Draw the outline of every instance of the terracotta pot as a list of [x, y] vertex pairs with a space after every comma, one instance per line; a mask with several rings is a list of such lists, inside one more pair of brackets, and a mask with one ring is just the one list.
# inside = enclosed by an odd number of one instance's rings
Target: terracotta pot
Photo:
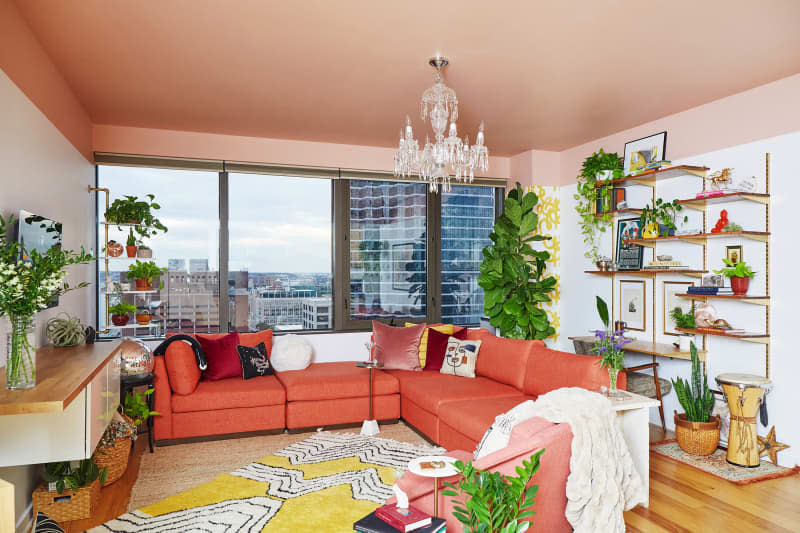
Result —
[[132, 258], [136, 257], [137, 251], [137, 247], [135, 246], [126, 246], [125, 249], [126, 249], [127, 257]]
[[136, 316], [136, 320], [139, 325], [145, 325], [149, 324], [152, 318], [152, 315], [148, 314], [137, 314]]
[[746, 294], [749, 288], [750, 278], [748, 277], [730, 277], [731, 287], [734, 293], [734, 295], [738, 295], [742, 296]]
[[111, 318], [113, 325], [118, 326], [126, 326], [129, 320], [129, 316], [127, 315], [121, 315], [113, 314], [112, 313]]
[[148, 279], [137, 279], [135, 280], [136, 284], [136, 290], [139, 291], [147, 291], [152, 290], [152, 285], [150, 280]]
[[140, 248], [138, 249], [137, 250], [137, 257], [142, 258], [152, 258], [152, 253], [153, 255], [152, 249], [146, 248]]
[[118, 257], [122, 255], [124, 248], [121, 244], [114, 242], [110, 242], [107, 247], [107, 255], [110, 257]]
[[717, 448], [719, 443], [720, 429], [720, 419], [718, 415], [713, 415], [709, 417], [709, 422], [693, 422], [687, 421], [685, 413], [678, 415], [676, 411], [674, 417], [676, 429], [676, 437], [680, 448], [687, 453], [694, 455], [706, 456], [712, 454]]

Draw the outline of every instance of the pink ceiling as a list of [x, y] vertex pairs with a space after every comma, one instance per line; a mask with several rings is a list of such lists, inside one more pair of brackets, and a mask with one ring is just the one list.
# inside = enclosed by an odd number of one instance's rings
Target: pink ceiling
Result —
[[378, 146], [393, 146], [407, 112], [415, 122], [418, 136], [425, 135], [418, 115], [419, 97], [433, 79], [426, 59], [438, 52], [452, 59], [444, 78], [461, 100], [460, 130], [473, 136], [480, 119], [486, 120], [487, 144], [495, 155], [512, 155], [528, 149], [559, 150], [800, 72], [800, 1], [697, 0], [512, 1], [335, 1], [173, 0], [162, 2], [136, 0], [57, 2], [46, 0], [17, 0], [17, 6], [95, 123]]

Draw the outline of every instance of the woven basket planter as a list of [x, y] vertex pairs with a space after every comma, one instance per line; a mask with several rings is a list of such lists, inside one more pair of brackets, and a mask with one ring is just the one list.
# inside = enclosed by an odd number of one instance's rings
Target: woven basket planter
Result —
[[113, 446], [99, 446], [96, 451], [94, 458], [95, 463], [101, 471], [104, 467], [108, 469], [106, 479], [102, 486], [106, 486], [120, 479], [126, 470], [129, 460], [133, 439], [128, 437], [115, 439]]
[[44, 484], [35, 489], [32, 495], [34, 517], [39, 512], [43, 512], [58, 523], [89, 518], [96, 507], [100, 496], [100, 483], [96, 480], [91, 485], [80, 488], [76, 491], [65, 489], [60, 495], [55, 491], [49, 491]]
[[712, 454], [718, 448], [720, 433], [720, 419], [718, 415], [713, 415], [709, 417], [709, 422], [693, 422], [687, 421], [685, 413], [679, 415], [675, 411], [674, 418], [676, 429], [676, 437], [680, 448], [684, 451], [690, 454], [702, 456], [706, 456]]

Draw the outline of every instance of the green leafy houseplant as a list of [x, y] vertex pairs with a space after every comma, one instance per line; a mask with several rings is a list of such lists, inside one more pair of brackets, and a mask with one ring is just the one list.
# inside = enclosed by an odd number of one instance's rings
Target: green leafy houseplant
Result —
[[133, 227], [129, 230], [129, 234], [126, 241], [126, 245], [129, 246], [137, 246], [138, 241], [133, 231]]
[[556, 333], [540, 304], [552, 301], [549, 296], [558, 281], [552, 276], [545, 277], [546, 261], [551, 257], [548, 252], [534, 250], [529, 243], [548, 240], [552, 237], [534, 233], [538, 225], [538, 216], [534, 210], [539, 198], [532, 192], [525, 194], [518, 182], [515, 189], [511, 190], [504, 204], [504, 212], [498, 219], [490, 236], [493, 243], [483, 249], [484, 259], [480, 267], [479, 285], [484, 289], [484, 307], [492, 325], [500, 329], [502, 335], [519, 339], [544, 339]]
[[[597, 198], [602, 199], [604, 207], [613, 209], [617, 206], [609, 205], [613, 189], [611, 180], [621, 178], [623, 174], [623, 160], [615, 153], [606, 153], [601, 149], [584, 160], [581, 171], [577, 178], [577, 192], [573, 196], [577, 203], [575, 208], [580, 218], [579, 222], [583, 236], [584, 242], [588, 249], [585, 253], [586, 257], [596, 261], [601, 258], [599, 252], [597, 240], [599, 233], [606, 232], [611, 226], [612, 219], [609, 213], [595, 213]], [[602, 173], [609, 174], [605, 177], [601, 177]]]
[[726, 258], [722, 258], [723, 261], [726, 266], [718, 270], [713, 270], [717, 274], [721, 274], [729, 278], [753, 278], [756, 273], [743, 260], [735, 263]]
[[676, 306], [673, 310], [670, 311], [670, 317], [675, 323], [677, 328], [688, 329], [695, 329], [696, 325], [694, 311], [694, 305], [689, 313], [684, 313], [680, 307]]
[[146, 402], [145, 397], [153, 394], [154, 389], [146, 389], [143, 396], [136, 391], [129, 392], [125, 398], [123, 406], [123, 413], [134, 421], [137, 426], [147, 420], [151, 416], [161, 415], [155, 411], [150, 410]]
[[[137, 260], [134, 264], [129, 265], [128, 272], [127, 271], [128, 278], [148, 280], [151, 284], [164, 273], [166, 272], [166, 269], [158, 267], [155, 262], [151, 261], [143, 262]], [[163, 288], [163, 283], [161, 285]]]
[[135, 305], [125, 302], [120, 302], [108, 308], [109, 313], [113, 315], [127, 315], [133, 313], [135, 313], [137, 309]]
[[713, 409], [714, 403], [713, 396], [707, 384], [707, 376], [703, 375], [702, 369], [697, 350], [694, 343], [691, 343], [690, 348], [691, 353], [692, 369], [691, 381], [687, 381], [680, 377], [672, 381], [678, 399], [685, 412], [686, 420], [690, 422], [708, 422]]
[[135, 196], [126, 195], [122, 198], [115, 199], [109, 208], [105, 211], [105, 218], [107, 222], [121, 224], [137, 224], [131, 230], [132, 234], [134, 230], [142, 237], [154, 236], [159, 232], [166, 233], [168, 230], [154, 214], [153, 212], [160, 209], [160, 205], [154, 201], [155, 197], [153, 194], [147, 194], [144, 201]]
[[[664, 202], [662, 198], [657, 198], [653, 206], [648, 203], [642, 210], [640, 217], [642, 228], [652, 223], [658, 224], [667, 228], [667, 232], [662, 228], [659, 233], [661, 235], [666, 235], [668, 230], [677, 230], [675, 222], [678, 214], [683, 208], [681, 204], [676, 203], [676, 201], [670, 202]], [[683, 216], [683, 223], [688, 222], [688, 216]]]
[[66, 488], [75, 491], [82, 487], [90, 485], [95, 481], [99, 480], [101, 484], [105, 482], [107, 475], [107, 468], [99, 469], [92, 458], [82, 460], [74, 467], [68, 462], [47, 463], [45, 467], [44, 480], [48, 483], [55, 483], [57, 493], [61, 495]]
[[526, 487], [539, 468], [543, 448], [516, 468], [517, 477], [505, 476], [497, 472], [476, 470], [471, 462], [456, 461], [455, 466], [462, 476], [457, 485], [446, 482], [443, 484], [449, 488], [441, 493], [445, 496], [451, 497], [454, 504], [453, 516], [462, 524], [465, 533], [523, 533], [530, 527], [531, 523], [523, 520], [536, 514], [531, 508], [534, 504], [538, 489], [537, 484]]

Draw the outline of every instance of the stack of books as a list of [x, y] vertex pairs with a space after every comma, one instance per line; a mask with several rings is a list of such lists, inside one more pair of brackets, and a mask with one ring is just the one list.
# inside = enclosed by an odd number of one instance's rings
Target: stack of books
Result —
[[705, 332], [729, 335], [734, 336], [741, 336], [747, 333], [744, 329], [733, 328], [727, 329], [708, 327], [697, 327], [696, 330], [701, 333]]
[[688, 269], [689, 267], [685, 265], [682, 265], [680, 261], [668, 260], [652, 260], [654, 261], [649, 261], [647, 266], [643, 267], [644, 270], [650, 269], [657, 270], [684, 269]]
[[690, 286], [687, 290], [687, 294], [704, 295], [710, 295], [729, 296], [734, 294], [732, 289], [729, 287], [699, 286]]
[[709, 190], [707, 191], [703, 191], [696, 194], [696, 199], [710, 198], [726, 194], [726, 192], [722, 190]]
[[383, 505], [368, 515], [353, 524], [353, 530], [362, 533], [407, 533], [411, 532], [420, 533], [443, 533], [447, 530], [444, 519], [431, 516], [413, 507], [399, 508], [395, 505]]

